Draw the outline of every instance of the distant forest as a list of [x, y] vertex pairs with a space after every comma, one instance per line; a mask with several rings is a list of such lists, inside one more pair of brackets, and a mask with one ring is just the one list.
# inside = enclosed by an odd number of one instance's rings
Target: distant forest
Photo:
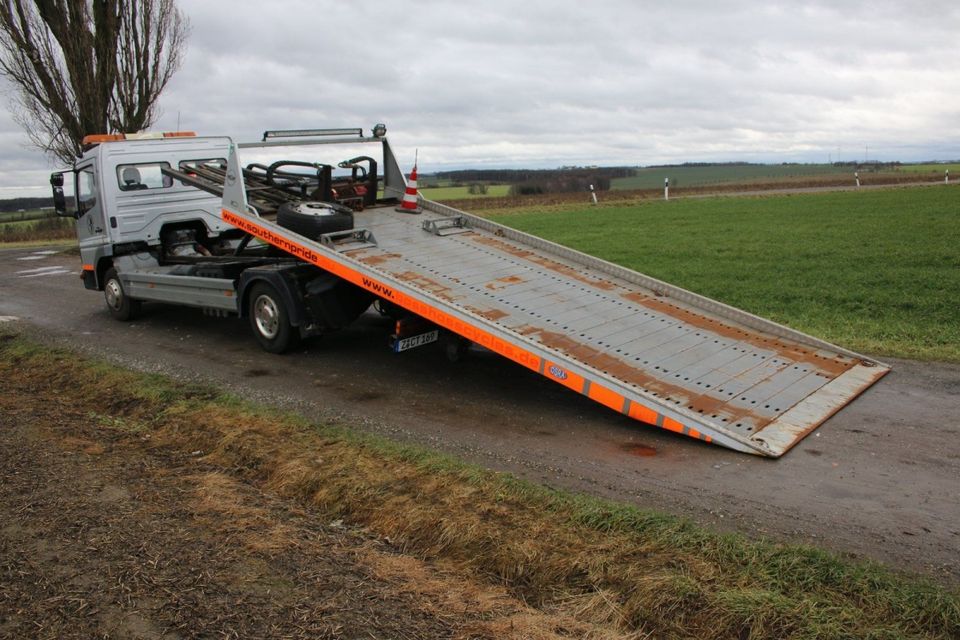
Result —
[[636, 169], [627, 167], [564, 167], [559, 169], [528, 170], [506, 169], [475, 169], [440, 172], [434, 175], [441, 180], [449, 180], [453, 186], [467, 186], [480, 183], [503, 184], [511, 184], [510, 195], [528, 195], [563, 192], [586, 191], [592, 186], [597, 191], [609, 191], [612, 179], [632, 176]]
[[53, 208], [53, 202], [52, 197], [22, 197], [3, 200], [0, 200], [0, 212], [16, 212], [22, 210], [35, 210], [47, 207]]
[[511, 184], [542, 179], [549, 179], [559, 174], [590, 175], [602, 176], [609, 179], [632, 176], [636, 168], [626, 167], [564, 167], [559, 169], [528, 170], [524, 169], [473, 169], [439, 172], [435, 174], [438, 178], [458, 182], [466, 183], [480, 181], [501, 184]]

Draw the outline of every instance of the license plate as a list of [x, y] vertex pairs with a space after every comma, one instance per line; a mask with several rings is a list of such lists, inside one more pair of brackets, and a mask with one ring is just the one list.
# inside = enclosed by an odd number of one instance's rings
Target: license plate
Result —
[[394, 343], [394, 352], [400, 352], [422, 346], [437, 341], [439, 336], [439, 330], [434, 330], [425, 333], [398, 340]]

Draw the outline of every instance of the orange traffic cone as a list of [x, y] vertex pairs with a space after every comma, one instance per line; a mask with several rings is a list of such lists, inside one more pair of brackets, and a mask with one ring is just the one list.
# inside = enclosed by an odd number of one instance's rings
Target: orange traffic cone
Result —
[[417, 188], [417, 168], [415, 164], [407, 184], [400, 206], [396, 207], [396, 211], [405, 213], [418, 214], [423, 211], [419, 204], [419, 198]]

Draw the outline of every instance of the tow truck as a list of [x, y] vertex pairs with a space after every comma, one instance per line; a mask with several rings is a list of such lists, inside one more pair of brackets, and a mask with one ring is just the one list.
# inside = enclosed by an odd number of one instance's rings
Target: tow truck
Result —
[[[777, 458], [889, 371], [888, 365], [662, 281], [419, 196], [415, 209], [400, 204], [409, 188], [381, 124], [367, 134], [361, 129], [268, 130], [259, 141], [237, 142], [228, 137], [202, 137], [188, 132], [89, 135], [74, 168], [51, 175], [56, 210], [76, 218], [84, 287], [102, 291], [111, 316], [130, 321], [146, 302], [194, 306], [211, 315], [246, 317], [258, 342], [268, 352], [283, 353], [305, 338], [334, 332], [351, 324], [372, 306], [395, 320], [390, 343], [397, 352], [439, 341], [454, 360], [471, 344], [478, 345], [642, 423], [743, 452]], [[279, 147], [308, 154], [309, 160], [283, 159], [241, 163], [241, 153], [274, 157]], [[63, 186], [68, 173], [72, 180], [76, 207], [68, 212]], [[320, 161], [341, 148], [362, 150], [339, 162]]]

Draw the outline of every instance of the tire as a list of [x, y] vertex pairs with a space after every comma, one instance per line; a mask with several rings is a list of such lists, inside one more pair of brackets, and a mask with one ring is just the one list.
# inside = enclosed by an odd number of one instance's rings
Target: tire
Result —
[[299, 344], [300, 338], [299, 330], [290, 324], [289, 317], [289, 312], [282, 298], [274, 287], [264, 282], [258, 282], [252, 286], [249, 297], [248, 316], [252, 330], [258, 342], [265, 351], [277, 354], [283, 353]]
[[104, 295], [107, 308], [113, 318], [122, 321], [129, 321], [133, 319], [139, 314], [141, 307], [140, 301], [128, 297], [115, 269], [111, 267], [104, 274]]
[[341, 205], [322, 202], [284, 202], [277, 210], [277, 224], [298, 234], [315, 241], [323, 234], [354, 229], [354, 218], [352, 210]]
[[374, 308], [380, 316], [388, 318], [395, 321], [401, 318], [406, 313], [405, 310], [395, 304], [381, 298], [376, 298], [373, 303]]
[[442, 347], [447, 360], [452, 363], [458, 363], [466, 359], [471, 342], [457, 335], [451, 334], [445, 334], [442, 340]]

